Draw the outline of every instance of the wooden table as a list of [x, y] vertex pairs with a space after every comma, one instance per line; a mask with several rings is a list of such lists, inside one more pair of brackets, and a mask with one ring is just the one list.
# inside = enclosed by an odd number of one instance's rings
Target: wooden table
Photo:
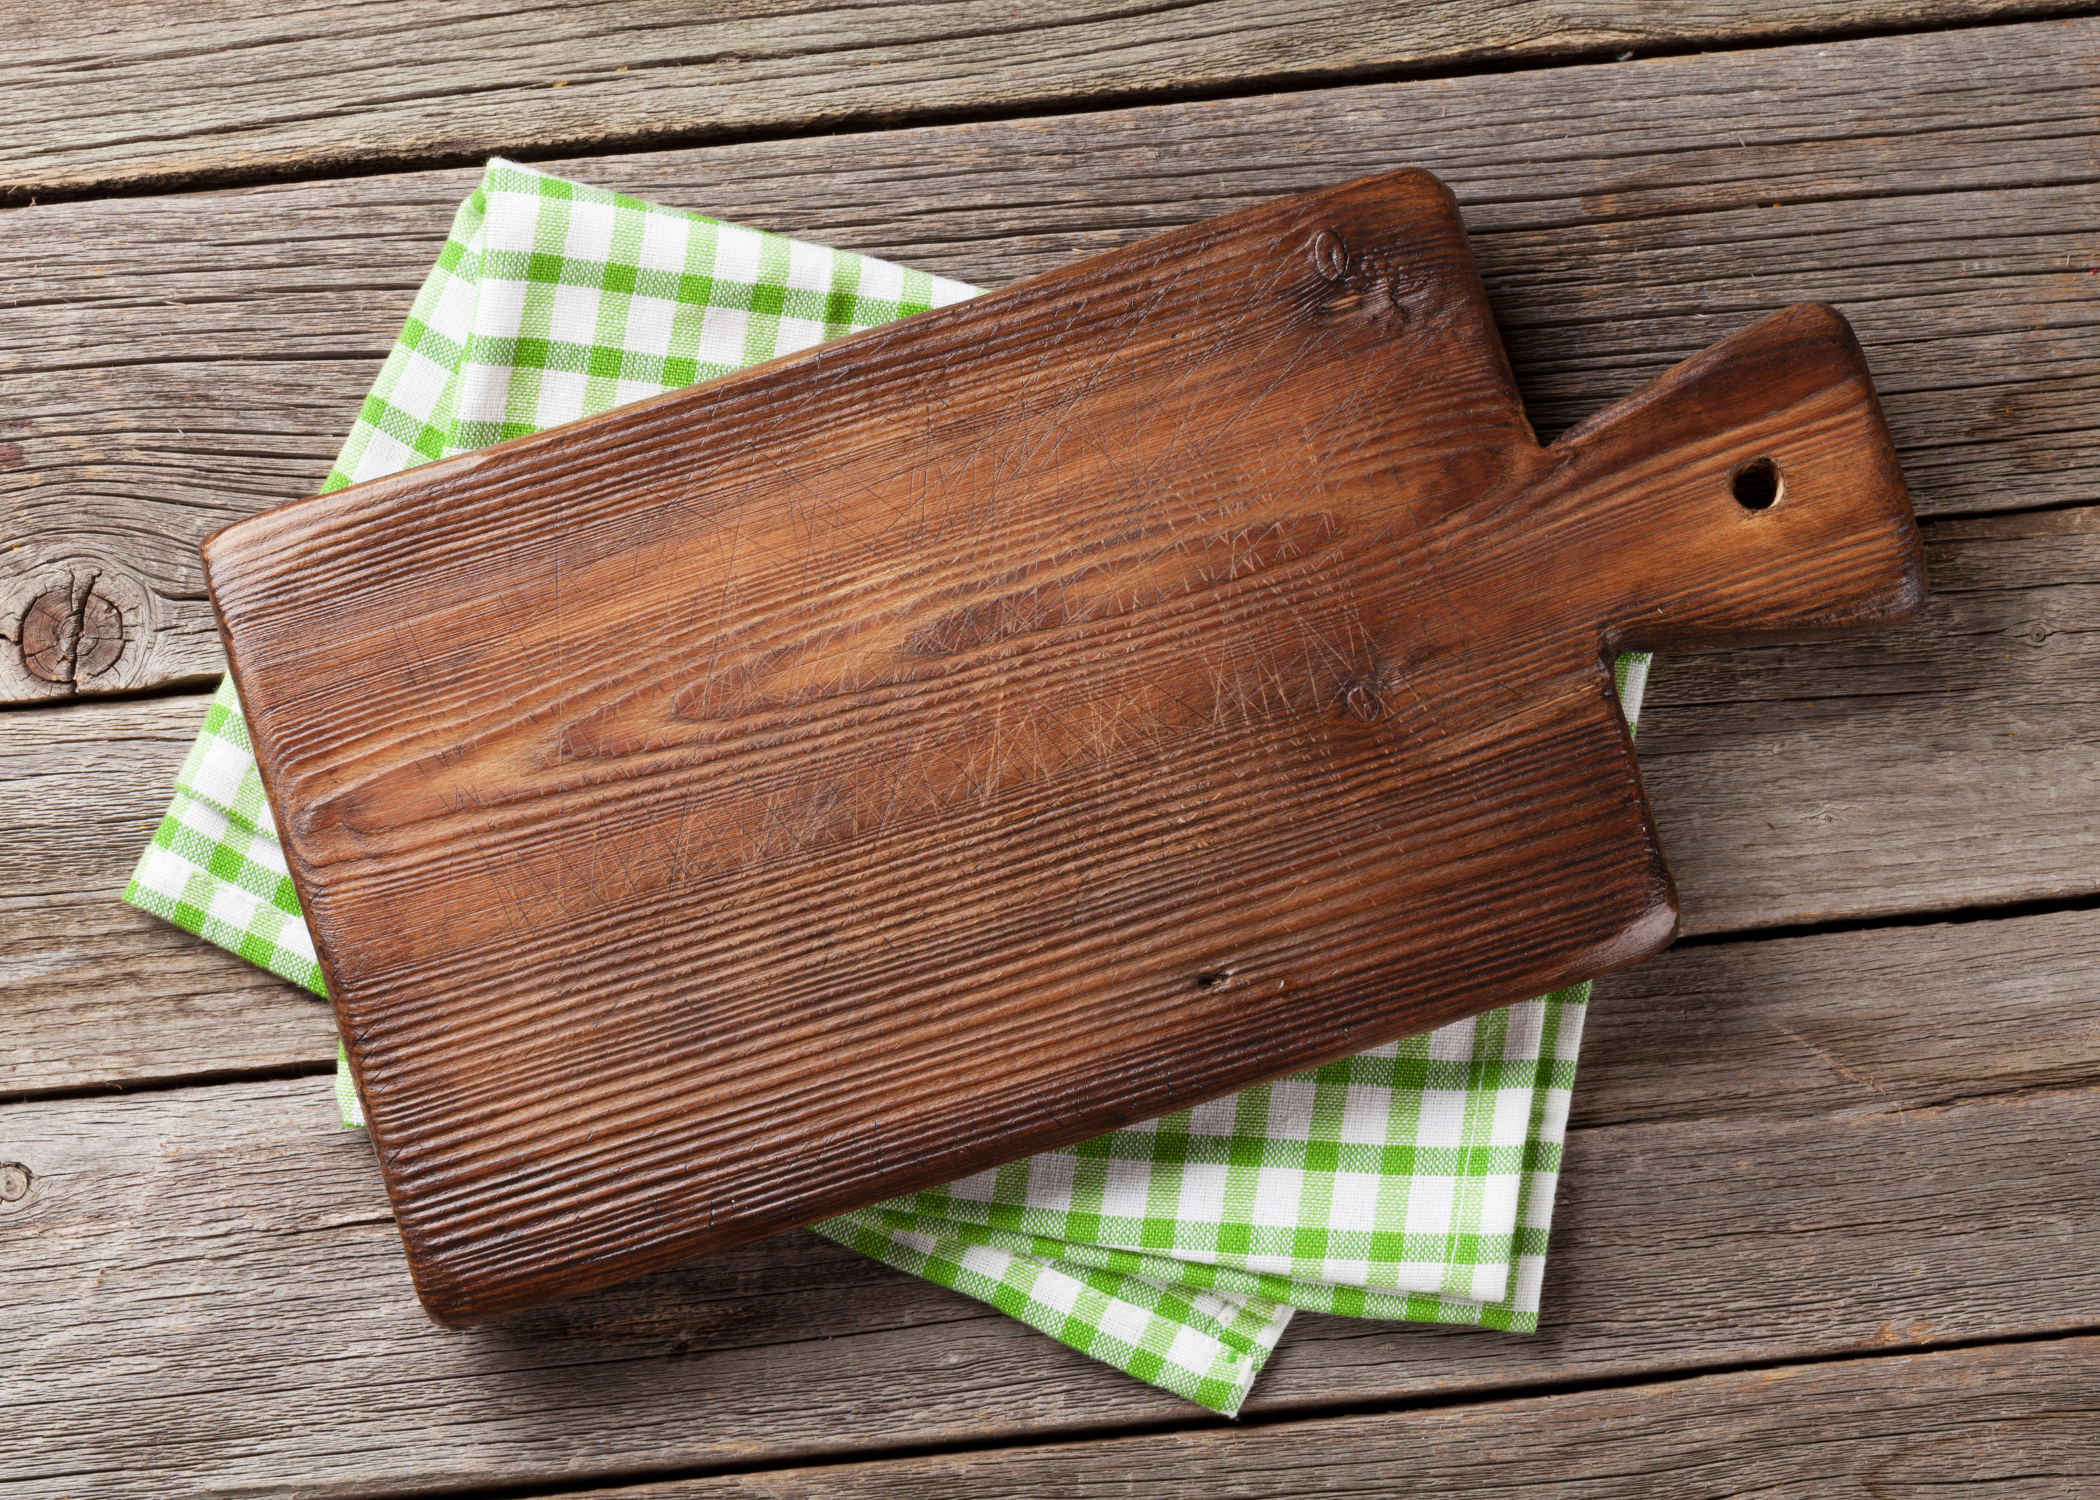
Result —
[[[140, 1494], [1094, 1495], [2089, 1495], [2100, 1491], [2100, 66], [2100, 21], [2009, 0], [1731, 0], [1631, 24], [1587, 0], [1411, 7], [1272, 0], [1122, 10], [1097, 0], [849, 8], [800, 0], [693, 21], [618, 2], [486, 20], [429, 0], [366, 9], [156, 8], [87, 1], [12, 25], [0, 110], [1, 623], [0, 714], [0, 1163], [0, 1411], [0, 1496]], [[1926, 529], [1934, 593], [1922, 621], [1873, 639], [1659, 662], [1640, 749], [1687, 914], [1676, 950], [1600, 987], [1578, 1085], [1540, 1335], [1526, 1338], [1299, 1315], [1236, 1426], [1105, 1369], [978, 1305], [798, 1233], [468, 1334], [437, 1330], [417, 1310], [365, 1139], [334, 1124], [331, 1022], [318, 1002], [114, 900], [197, 726], [220, 660], [194, 550], [207, 531], [319, 480], [482, 158], [502, 151], [630, 192], [996, 284], [1175, 223], [1393, 165], [1428, 166], [1455, 186], [1534, 420], [1547, 436], [1758, 314], [1802, 298], [1837, 303], [1864, 338]], [[122, 654], [81, 681], [23, 656], [22, 612], [55, 590], [57, 619], [95, 594], [127, 622]]]

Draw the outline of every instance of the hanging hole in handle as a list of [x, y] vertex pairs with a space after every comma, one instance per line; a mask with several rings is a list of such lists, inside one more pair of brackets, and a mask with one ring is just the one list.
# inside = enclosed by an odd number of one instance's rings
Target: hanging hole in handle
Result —
[[1783, 492], [1783, 480], [1778, 466], [1769, 457], [1760, 457], [1736, 470], [1731, 485], [1734, 498], [1744, 509], [1754, 512], [1767, 510], [1777, 503]]

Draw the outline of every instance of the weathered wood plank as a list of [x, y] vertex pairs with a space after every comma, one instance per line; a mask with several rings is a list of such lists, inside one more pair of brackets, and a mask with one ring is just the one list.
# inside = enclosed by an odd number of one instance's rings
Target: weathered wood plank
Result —
[[908, 1458], [597, 1489], [585, 1494], [621, 1500], [875, 1500], [879, 1497], [1056, 1495], [1064, 1497], [1228, 1497], [1341, 1495], [1415, 1500], [1438, 1496], [1582, 1496], [1584, 1500], [1704, 1500], [1721, 1492], [1791, 1500], [1857, 1493], [1878, 1500], [1919, 1500], [1930, 1495], [2074, 1500], [2100, 1489], [2100, 1414], [2091, 1374], [2100, 1364], [2100, 1339], [2073, 1339], [1714, 1375], [1651, 1385], [1466, 1405], [1454, 1409], [1317, 1419], [1232, 1430], [1194, 1430], [1099, 1442]]
[[141, 849], [165, 810], [177, 770], [203, 721], [206, 697], [170, 697], [80, 706], [62, 706], [0, 716], [0, 835], [8, 854], [0, 881], [0, 900], [9, 911], [27, 910], [46, 902], [76, 903], [121, 890]]
[[909, 6], [865, 7], [820, 0], [710, 7], [706, 15], [674, 15], [644, 0], [606, 0], [519, 15], [469, 12], [431, 0], [389, 6], [267, 7], [250, 1], [196, 11], [105, 0], [80, 10], [21, 16], [0, 97], [0, 173], [14, 202], [34, 195], [522, 151], [563, 151], [902, 122], [916, 117], [1088, 106], [1177, 92], [1254, 92], [1313, 81], [1472, 63], [1607, 57], [1633, 49], [1686, 48], [2034, 16], [2052, 8], [2040, 0], [1795, 0], [1763, 7], [1732, 1], [1631, 10], [1591, 0], [1364, 6], [1336, 1], [1218, 0], [1157, 8], [1084, 0], [931, 0]]
[[9, 855], [0, 878], [0, 1098], [43, 1090], [165, 1082], [237, 1071], [323, 1065], [335, 1057], [335, 1025], [327, 1005], [243, 961], [116, 900], [166, 806], [177, 769], [202, 720], [206, 699], [191, 697], [53, 708], [0, 717], [0, 845]]
[[[1682, 655], [1658, 671], [1640, 757], [1692, 932], [2092, 895], [2092, 850], [2100, 844], [2100, 766], [2091, 749], [2100, 726], [2100, 629], [2100, 531], [2089, 508], [2004, 524], [1929, 546], [1930, 597], [1921, 619], [1897, 631], [1793, 654], [1742, 652]], [[2019, 874], [1999, 860], [2011, 829], [2017, 828]]]
[[[2091, 755], [2100, 672], [2093, 620], [2100, 603], [2100, 507], [1926, 525], [1932, 587], [1923, 621], [1875, 641], [1667, 658], [1656, 667], [1640, 742], [1642, 765], [1692, 931], [1724, 932], [1824, 916], [1854, 919], [2094, 894], [2100, 879], [2091, 859], [2100, 795]], [[114, 902], [159, 813], [204, 708], [201, 697], [55, 706], [0, 718], [0, 832], [13, 856], [0, 870], [0, 1094], [323, 1062], [334, 1052], [325, 1012], [304, 995]], [[2036, 993], [2017, 958], [2025, 929], [1967, 926], [1826, 941], [1830, 949], [1767, 942], [1744, 952], [1688, 950], [1611, 984], [1667, 1010], [1673, 989], [1720, 997], [1764, 974], [1777, 986], [1809, 985], [1778, 1020], [1910, 1102], [1909, 1085], [1959, 1082], [1960, 1056], [1935, 1050], [1870, 1066], [1853, 1055], [1815, 987], [1851, 970], [1908, 974], [1906, 953], [1963, 966], [1999, 1016], [2052, 1015], [2084, 990]], [[1873, 1104], [1874, 1093], [1848, 1093], [1774, 1029], [1785, 1084], [1756, 1064], [1742, 1094], [1717, 1075], [1707, 1085], [1740, 1101], [1776, 1090], [1820, 1109]], [[2054, 962], [2090, 962], [2089, 915], [2073, 915], [2042, 945]], [[1630, 1083], [1628, 1096], [1597, 1095], [1600, 1118], [1646, 1118], [1666, 1108], [1653, 1086]], [[2068, 1067], [2092, 1042], [2074, 1026], [2021, 1044], [2037, 1057], [2060, 1044]], [[1907, 1005], [1900, 986], [1864, 1013], [1884, 1016]], [[1696, 1025], [1682, 1040], [1704, 1051], [1720, 1043]], [[2014, 1087], [2072, 1075], [2019, 1073]]]
[[[323, 1079], [0, 1107], [0, 1158], [29, 1168], [30, 1193], [0, 1208], [14, 1316], [0, 1330], [0, 1391], [14, 1420], [3, 1474], [31, 1493], [97, 1494], [294, 1488], [313, 1495], [582, 1479], [660, 1466], [774, 1462], [932, 1442], [1010, 1442], [1199, 1417], [1190, 1409], [942, 1290], [901, 1277], [799, 1233], [464, 1335], [433, 1328], [417, 1310], [363, 1137], [333, 1128]], [[1283, 1414], [1317, 1403], [1392, 1403], [1560, 1380], [1634, 1380], [1703, 1367], [2100, 1328], [2100, 1190], [2087, 1147], [2100, 1123], [2100, 1090], [2082, 1089], [1921, 1111], [1578, 1130], [1572, 1138], [1543, 1336], [1528, 1339], [1303, 1316], [1272, 1361], [1249, 1410]]]
[[337, 1049], [334, 1015], [325, 1002], [114, 898], [120, 884], [78, 901], [0, 904], [0, 1099], [49, 1090], [154, 1085], [268, 1071], [327, 1069]]
[[[2091, 1026], [2087, 987], [2100, 966], [2100, 913], [2074, 912], [2011, 920], [1900, 928], [1681, 949], [1600, 983], [1590, 1014], [1572, 1123], [1578, 1125], [1924, 1107], [2015, 1090], [2072, 1086], [2100, 1075], [2100, 1034]], [[110, 900], [107, 886], [58, 905], [0, 904], [0, 1097], [87, 1087], [162, 1085], [245, 1071], [326, 1067], [335, 1055], [335, 1025], [326, 1004], [215, 948]], [[1961, 979], [1962, 1009], [1954, 1018], [1923, 1007], [1918, 997], [1948, 974]]]
[[[2100, 49], [2100, 23], [2078, 21], [1508, 76], [1476, 77], [971, 126], [594, 159], [563, 168], [602, 183], [997, 284], [1204, 215], [1403, 162], [1435, 169], [1458, 189], [1532, 416], [1548, 434], [1759, 314], [1805, 296], [1835, 300], [1861, 329], [1921, 512], [1974, 512], [2091, 500], [2100, 466], [2094, 405], [2100, 341], [2087, 309], [2096, 289], [2095, 83], [2075, 61]], [[204, 678], [221, 663], [194, 551], [209, 530], [318, 482], [473, 172], [443, 171], [329, 183], [18, 210], [0, 250], [0, 378], [9, 415], [0, 450], [10, 534], [0, 552], [0, 634], [15, 640], [26, 601], [100, 573], [136, 620], [123, 657], [90, 690]], [[73, 689], [31, 678], [11, 648], [0, 652], [0, 699], [61, 695]]]
[[1682, 948], [1597, 983], [1586, 1029], [1571, 1124], [1584, 1128], [1618, 1123], [1916, 1109], [2014, 1091], [2078, 1086], [2100, 1077], [2100, 1028], [2094, 1025], [2091, 988], [2100, 971], [2100, 911], [2076, 911], [2013, 919], [1903, 927]]

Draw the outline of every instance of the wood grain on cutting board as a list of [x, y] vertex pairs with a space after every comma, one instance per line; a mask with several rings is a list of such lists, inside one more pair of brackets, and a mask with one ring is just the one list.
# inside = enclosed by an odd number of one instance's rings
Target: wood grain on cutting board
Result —
[[1834, 313], [1802, 306], [1759, 323], [1542, 449], [1523, 417], [1449, 193], [1423, 173], [1396, 173], [1193, 226], [996, 294], [593, 420], [260, 516], [215, 538], [206, 559], [258, 754], [330, 980], [425, 1304], [449, 1322], [496, 1315], [1073, 1140], [1630, 963], [1669, 940], [1676, 910], [1603, 663], [1617, 648], [1820, 635], [1907, 614], [1922, 577], [1915, 528], [1857, 345]]

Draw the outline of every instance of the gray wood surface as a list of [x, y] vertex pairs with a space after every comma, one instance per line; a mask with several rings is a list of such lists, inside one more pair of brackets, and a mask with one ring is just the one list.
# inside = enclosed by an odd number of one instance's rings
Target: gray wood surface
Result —
[[[0, 1496], [524, 1492], [626, 1484], [620, 1495], [1319, 1494], [2082, 1496], [2099, 1489], [2100, 1029], [2094, 1028], [2097, 591], [2094, 78], [2100, 25], [2089, 19], [1832, 42], [1831, 33], [2033, 13], [2031, 5], [1809, 0], [1749, 20], [1740, 6], [1671, 7], [1664, 21], [1579, 2], [1400, 10], [1256, 5], [777, 7], [703, 23], [612, 3], [509, 18], [428, 6], [189, 10], [92, 0], [92, 10], [12, 18], [0, 194], [270, 178], [279, 184], [11, 210], [0, 248], [0, 637], [18, 642], [23, 599], [97, 580], [127, 632], [127, 653], [87, 691], [208, 680], [220, 660], [192, 556], [205, 531], [317, 481], [476, 170], [444, 167], [495, 150], [592, 150], [569, 174], [994, 284], [1263, 196], [1410, 163], [1456, 184], [1535, 418], [1549, 433], [1757, 314], [1803, 295], [1837, 301], [1863, 331], [1930, 535], [1934, 597], [1924, 622], [1878, 640], [1661, 662], [1641, 736], [1642, 761], [1699, 941], [1600, 985], [1589, 1023], [1538, 1337], [1299, 1317], [1236, 1427], [1110, 1371], [982, 1307], [799, 1233], [467, 1335], [437, 1331], [416, 1310], [365, 1138], [334, 1127], [325, 1006], [114, 901], [204, 708], [198, 693], [0, 713], [0, 1089], [1, 1111], [0, 1228], [10, 1315], [0, 1322]], [[1562, 59], [1803, 27], [1811, 46], [1346, 87], [1488, 56]], [[1161, 98], [1163, 107], [623, 154], [826, 120], [880, 125]], [[0, 700], [66, 697], [4, 648]], [[1776, 936], [1758, 929], [1835, 920], [1871, 928]]]
[[2091, 1374], [2100, 1363], [2100, 1339], [2073, 1339], [1711, 1376], [1635, 1387], [1470, 1405], [1449, 1411], [1371, 1414], [1229, 1430], [1191, 1431], [1099, 1442], [744, 1474], [583, 1492], [623, 1500], [876, 1500], [880, 1497], [1049, 1495], [1091, 1497], [1422, 1497], [1493, 1494], [1517, 1497], [1580, 1495], [1585, 1500], [1693, 1500], [1753, 1493], [1765, 1500], [1818, 1500], [1839, 1494], [1901, 1500], [1956, 1494], [1981, 1500], [2080, 1500], [2100, 1489], [2100, 1414]]
[[362, 164], [470, 157], [496, 151], [562, 151], [906, 121], [929, 115], [1077, 108], [1164, 94], [1257, 90], [1466, 63], [1610, 57], [1632, 49], [1695, 47], [2048, 14], [2041, 0], [1791, 0], [1761, 7], [1723, 0], [1638, 8], [1587, 0], [1363, 5], [1340, 0], [1206, 0], [1158, 7], [1097, 0], [934, 0], [882, 8], [817, 0], [714, 6], [700, 12], [639, 0], [606, 0], [519, 13], [418, 0], [387, 4], [269, 6], [250, 0], [199, 8], [97, 0], [83, 7], [38, 6], [14, 20], [0, 103], [0, 178], [10, 199]]
[[0, 715], [0, 904], [0, 1099], [41, 1091], [136, 1085], [326, 1066], [336, 1051], [334, 1019], [324, 1002], [117, 899], [170, 800], [174, 778], [203, 721], [209, 696], [194, 695], [62, 705]]
[[[2091, 320], [2096, 84], [2065, 60], [2100, 52], [2100, 22], [2070, 21], [1511, 75], [1479, 76], [1042, 119], [602, 158], [556, 165], [603, 184], [998, 284], [1205, 214], [1405, 162], [1434, 169], [1456, 187], [1534, 420], [1550, 434], [1765, 311], [1805, 298], [1835, 301], [1859, 326], [1922, 514], [1972, 513], [2090, 501], [2100, 463], [2091, 403], [2100, 339]], [[18, 648], [0, 648], [0, 702], [207, 679], [221, 664], [194, 546], [218, 525], [317, 485], [475, 172], [456, 170], [17, 210], [0, 242], [0, 496], [14, 537], [0, 554], [0, 637], [16, 642], [30, 602], [93, 577], [125, 612], [128, 641], [115, 665], [85, 683], [50, 683], [26, 671]]]
[[[300, 1486], [303, 1494], [567, 1480], [665, 1465], [745, 1464], [937, 1442], [993, 1443], [1162, 1422], [1211, 1426], [1187, 1407], [969, 1302], [798, 1233], [462, 1335], [429, 1325], [415, 1303], [364, 1138], [333, 1125], [327, 1080], [310, 1079], [0, 1106], [0, 1157], [30, 1169], [31, 1193], [6, 1206], [11, 1301], [34, 1312], [1, 1331], [0, 1394], [16, 1421], [4, 1472], [30, 1493], [106, 1494]], [[2076, 1330], [2100, 1325], [2100, 1186], [2088, 1146], [2100, 1124], [2100, 1089], [2081, 1088], [1925, 1108], [1597, 1127], [1571, 1134], [1542, 1336], [1516, 1337], [1302, 1316], [1258, 1384], [1249, 1414], [1477, 1393], [1566, 1380], [1651, 1380], [1673, 1371]]]
[[1660, 665], [1640, 744], [1642, 769], [1680, 888], [1686, 932], [1860, 918], [2092, 895], [2092, 851], [2100, 845], [2100, 695], [2091, 684], [2100, 660], [2095, 610], [2100, 604], [2100, 510], [2085, 508], [1931, 530], [1928, 604], [1918, 620], [1880, 636], [1799, 651], [1684, 654]]
[[1579, 1128], [1698, 1119], [1856, 1113], [1923, 1108], [2029, 1090], [2080, 1087], [2100, 1077], [2100, 1027], [2095, 1026], [2089, 992], [2100, 975], [2100, 912], [2085, 909], [1997, 921], [1941, 923], [1681, 948], [1597, 983], [1588, 1020], [1571, 1123]]
[[326, 1002], [140, 911], [116, 903], [124, 876], [67, 899], [13, 898], [0, 903], [0, 1099], [67, 1089], [128, 1088], [283, 1072], [332, 1071], [337, 1048], [334, 1017]]

